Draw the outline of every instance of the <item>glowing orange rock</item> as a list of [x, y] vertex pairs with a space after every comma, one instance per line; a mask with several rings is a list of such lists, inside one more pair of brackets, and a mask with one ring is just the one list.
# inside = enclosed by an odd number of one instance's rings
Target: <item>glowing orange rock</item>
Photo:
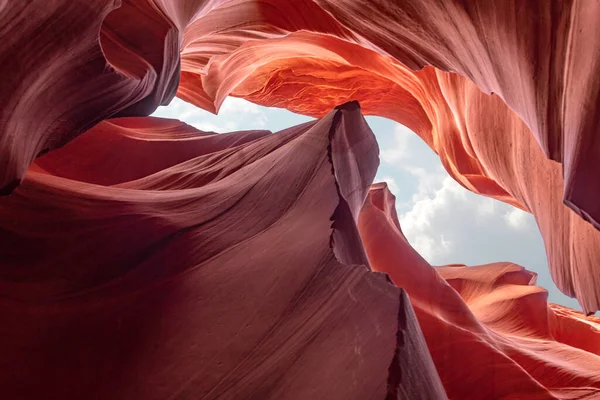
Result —
[[463, 399], [518, 398], [577, 399], [592, 398], [600, 395], [600, 320], [563, 307], [547, 303], [547, 292], [534, 284], [536, 275], [515, 264], [498, 263], [474, 267], [455, 265], [433, 268], [409, 245], [401, 231], [394, 207], [394, 197], [383, 183], [372, 187], [359, 218], [360, 233], [373, 270], [388, 273], [394, 282], [405, 289], [409, 295], [433, 359], [449, 398]]
[[[600, 36], [595, 33], [595, 19], [600, 18], [600, 5], [596, 2], [505, 1], [495, 4], [455, 1], [441, 3], [425, 0], [413, 2], [294, 0], [286, 2], [233, 2], [193, 21], [184, 34], [182, 57], [182, 80], [177, 95], [199, 106], [215, 112], [228, 93], [263, 105], [276, 106], [318, 117], [324, 115], [331, 107], [349, 100], [359, 100], [365, 113], [390, 117], [415, 131], [438, 153], [449, 174], [469, 190], [507, 202], [534, 214], [546, 243], [551, 275], [562, 292], [578, 298], [585, 311], [592, 312], [600, 308], [600, 275], [596, 267], [600, 261], [600, 234], [580, 217], [599, 227], [600, 209], [595, 199], [600, 193], [594, 173], [600, 147], [595, 145], [600, 103], [600, 67], [595, 61], [600, 55]], [[229, 28], [222, 28], [223, 20], [228, 20]], [[546, 157], [564, 163], [562, 167]], [[465, 77], [442, 72], [458, 72]]]
[[[578, 298], [587, 313], [600, 307], [600, 189], [596, 164], [600, 151], [597, 129], [600, 122], [600, 2], [592, 0], [555, 1], [371, 0], [89, 0], [0, 0], [0, 72], [0, 195], [0, 264], [0, 336], [0, 389], [5, 398], [45, 397], [154, 398], [176, 397], [233, 398], [243, 395], [261, 398], [358, 398], [376, 397], [441, 398], [445, 396], [404, 292], [363, 266], [386, 272], [409, 293], [443, 384], [451, 398], [493, 398], [517, 394], [524, 398], [588, 398], [599, 395], [598, 320], [546, 302], [545, 292], [533, 285], [534, 275], [509, 263], [472, 268], [453, 266], [433, 269], [411, 248], [401, 234], [389, 194], [377, 186], [362, 209], [359, 224], [368, 259], [358, 234], [357, 218], [377, 166], [376, 145], [354, 103], [329, 111], [348, 100], [360, 100], [366, 113], [387, 116], [411, 128], [437, 152], [449, 173], [466, 188], [520, 207], [534, 214], [545, 241], [551, 273], [561, 291]], [[271, 135], [258, 131], [217, 136], [202, 134], [179, 122], [145, 118], [160, 104], [167, 104], [177, 91], [179, 97], [215, 113], [228, 94], [261, 104], [279, 106], [324, 119]]]
[[[204, 96], [203, 105], [211, 101], [217, 106], [244, 78], [256, 79], [258, 65], [269, 77], [264, 86], [268, 92], [282, 84], [289, 86], [299, 83], [290, 72], [306, 60], [311, 67], [302, 69], [306, 72], [328, 70], [334, 76], [334, 66], [352, 66], [342, 79], [355, 85], [337, 86], [347, 98], [361, 100], [352, 89], [362, 86], [360, 77], [370, 73], [376, 80], [389, 78], [389, 67], [368, 68], [377, 64], [378, 56], [360, 57], [361, 50], [355, 50], [355, 57], [343, 57], [359, 47], [388, 57], [414, 71], [430, 65], [442, 71], [455, 72], [470, 79], [486, 93], [496, 93], [530, 128], [547, 156], [565, 164], [565, 191], [567, 203], [596, 225], [600, 219], [600, 205], [590, 199], [588, 184], [595, 184], [595, 178], [588, 171], [593, 170], [600, 147], [595, 145], [600, 93], [600, 67], [596, 61], [600, 53], [600, 38], [596, 27], [600, 14], [600, 3], [587, 1], [533, 1], [525, 3], [515, 0], [493, 3], [467, 2], [456, 0], [441, 2], [426, 0], [389, 2], [377, 0], [361, 2], [353, 0], [292, 0], [285, 2], [271, 1], [261, 2], [239, 1], [230, 3], [193, 22], [185, 33], [182, 67], [184, 72], [179, 93], [193, 101], [195, 96]], [[376, 84], [364, 100], [385, 96], [385, 88]], [[332, 36], [339, 38], [341, 43], [333, 47], [322, 46], [319, 42]], [[297, 39], [295, 32], [312, 34], [313, 40]], [[289, 97], [290, 102], [307, 103], [301, 92], [299, 97]], [[344, 96], [339, 92], [319, 101]], [[208, 45], [210, 41], [221, 44], [217, 49]], [[322, 84], [324, 91], [337, 84]], [[226, 18], [229, 28], [219, 25]], [[268, 93], [262, 98], [270, 104]], [[204, 75], [200, 84], [198, 74]], [[400, 98], [395, 103], [402, 107]], [[420, 88], [426, 94], [427, 86]], [[318, 86], [318, 81], [308, 84]]]
[[0, 194], [11, 193], [36, 155], [58, 148], [107, 117], [148, 115], [160, 104], [167, 104], [174, 94], [207, 110], [216, 111], [227, 95], [240, 96], [260, 104], [281, 106], [319, 118], [344, 101], [359, 100], [365, 113], [390, 117], [416, 131], [439, 155], [450, 174], [467, 189], [505, 201], [534, 214], [544, 236], [552, 277], [565, 294], [577, 297], [588, 313], [600, 308], [599, 235], [582, 218], [600, 228], [600, 190], [595, 171], [600, 151], [596, 132], [600, 119], [600, 37], [597, 33], [600, 5], [597, 1], [506, 0], [501, 2], [342, 0], [229, 0], [139, 0], [74, 2], [70, 0], [18, 1], [10, 6], [6, 0], [0, 2], [0, 19], [10, 32], [0, 46], [0, 69], [3, 73], [0, 96], [4, 106], [0, 115]]

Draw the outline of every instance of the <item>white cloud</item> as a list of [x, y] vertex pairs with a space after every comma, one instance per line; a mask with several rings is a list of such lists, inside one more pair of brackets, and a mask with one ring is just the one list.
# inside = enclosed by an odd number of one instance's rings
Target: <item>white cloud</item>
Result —
[[483, 217], [491, 215], [495, 213], [496, 211], [496, 204], [497, 202], [493, 199], [489, 198], [485, 198], [478, 204], [477, 209], [477, 213], [478, 215]]
[[436, 244], [433, 238], [429, 236], [425, 235], [419, 235], [414, 237], [411, 244], [417, 251], [421, 256], [428, 260], [435, 256], [436, 248]]
[[177, 98], [173, 99], [170, 105], [165, 107], [159, 107], [153, 115], [161, 117], [178, 119], [191, 125], [202, 131], [224, 133], [239, 130], [262, 129], [267, 129], [266, 127], [268, 120], [263, 108], [242, 99], [231, 97], [227, 97], [222, 105], [218, 115], [215, 115]]
[[448, 177], [447, 173], [441, 165], [437, 168], [427, 168], [412, 166], [406, 162], [407, 165], [401, 166], [400, 168], [415, 178], [416, 178], [418, 182], [416, 190], [412, 197], [412, 201], [415, 202], [428, 198], [443, 184], [444, 179]]
[[223, 103], [219, 111], [219, 115], [226, 116], [241, 116], [239, 115], [253, 116], [258, 124], [263, 127], [266, 125], [267, 119], [260, 106], [240, 98], [231, 97], [227, 97]]
[[410, 138], [416, 134], [400, 124], [396, 124], [393, 134], [393, 142], [392, 146], [387, 146], [381, 149], [380, 158], [387, 163], [395, 163], [407, 157], [408, 155], [408, 147]]
[[[507, 260], [503, 257], [495, 258], [500, 249], [508, 250], [510, 246], [517, 246], [519, 240], [530, 241], [535, 223], [531, 215], [495, 200], [474, 194], [466, 190], [446, 174], [439, 186], [422, 191], [421, 195], [413, 197], [412, 207], [400, 216], [400, 224], [409, 242], [429, 261], [434, 264], [442, 264], [459, 262], [472, 263], [467, 260], [472, 260], [476, 263], [481, 263]], [[514, 233], [514, 228], [523, 231], [524, 237], [517, 239]], [[507, 229], [507, 223], [512, 229]], [[435, 182], [436, 178], [429, 181]]]
[[400, 216], [400, 224], [408, 240], [420, 254], [431, 262], [440, 262], [445, 259], [452, 247], [451, 242], [447, 238], [452, 237], [448, 229], [452, 227], [442, 221], [457, 211], [455, 207], [465, 202], [465, 190], [447, 175], [438, 187], [433, 186], [437, 179], [426, 179], [427, 183], [423, 185], [418, 194], [414, 196], [412, 208], [407, 212]]
[[504, 214], [504, 219], [509, 226], [515, 229], [527, 229], [528, 225], [528, 219], [529, 214], [517, 208], [513, 208], [513, 209]]

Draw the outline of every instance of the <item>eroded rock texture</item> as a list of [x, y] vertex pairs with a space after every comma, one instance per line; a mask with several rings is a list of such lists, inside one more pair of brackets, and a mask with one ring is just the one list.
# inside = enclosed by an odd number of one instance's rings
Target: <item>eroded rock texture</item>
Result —
[[[354, 101], [360, 100], [364, 113], [389, 117], [411, 128], [436, 151], [451, 176], [469, 190], [510, 203], [534, 214], [545, 240], [551, 274], [562, 292], [578, 298], [586, 313], [600, 308], [600, 191], [595, 162], [600, 154], [597, 131], [599, 120], [600, 1], [321, 0], [0, 0], [0, 101], [0, 261], [0, 393], [2, 398], [223, 398], [372, 399], [515, 398], [592, 398], [599, 395], [598, 320], [546, 302], [546, 293], [534, 285], [535, 276], [521, 267], [504, 263], [468, 268], [459, 265], [433, 269], [406, 243], [395, 216], [391, 196], [380, 185], [368, 191], [378, 164], [376, 144]], [[322, 118], [281, 132], [251, 131], [219, 135], [202, 133], [178, 121], [147, 117], [159, 104], [166, 104], [175, 96], [215, 113], [228, 94]]]
[[467, 189], [508, 202], [534, 214], [544, 237], [553, 279], [565, 294], [577, 297], [586, 312], [600, 309], [599, 235], [600, 195], [595, 163], [600, 153], [596, 132], [600, 116], [600, 90], [599, 77], [600, 35], [597, 29], [600, 7], [598, 0], [471, 1], [297, 0], [171, 0], [78, 1], [64, 0], [0, 0], [0, 15], [5, 39], [0, 46], [0, 69], [3, 73], [0, 95], [3, 105], [0, 120], [0, 192], [8, 194], [19, 184], [34, 157], [59, 147], [107, 117], [147, 115], [160, 104], [166, 104], [176, 92], [180, 98], [215, 112], [227, 95], [239, 96], [260, 104], [283, 107], [320, 118], [336, 105], [353, 100], [360, 101], [365, 113], [389, 117], [413, 129], [437, 152], [449, 173]]
[[496, 399], [500, 398], [555, 399], [584, 399], [600, 397], [600, 318], [585, 317], [582, 313], [556, 305], [547, 303], [547, 291], [535, 285], [536, 275], [520, 266], [510, 263], [497, 263], [473, 267], [454, 265], [433, 268], [410, 245], [402, 233], [394, 207], [394, 197], [384, 184], [376, 184], [371, 190], [359, 218], [360, 233], [373, 270], [387, 273], [397, 285], [404, 288], [409, 295], [433, 359], [449, 398], [456, 399]]
[[[158, 398], [284, 398], [373, 399], [402, 398], [444, 399], [444, 393], [407, 297], [383, 275], [369, 272], [355, 222], [378, 165], [378, 146], [356, 103], [350, 103], [319, 120], [273, 134], [267, 131], [206, 135], [176, 120], [122, 118], [102, 123], [63, 148], [38, 159], [14, 194], [0, 199], [0, 252], [3, 256], [0, 312], [5, 323], [0, 327], [0, 385], [3, 398]], [[170, 155], [156, 159], [165, 150]]]
[[[473, 1], [297, 1], [285, 2], [233, 2], [192, 23], [184, 35], [180, 97], [206, 109], [216, 110], [228, 93], [265, 105], [274, 105], [318, 117], [337, 104], [359, 99], [365, 113], [389, 117], [414, 130], [437, 152], [450, 175], [468, 189], [512, 204], [536, 215], [546, 245], [552, 278], [563, 292], [578, 299], [586, 312], [600, 309], [599, 234], [586, 220], [598, 227], [600, 212], [595, 199], [600, 195], [595, 163], [600, 148], [596, 133], [600, 113], [599, 78], [600, 35], [595, 27], [600, 16], [600, 1], [507, 1], [495, 2]], [[268, 40], [249, 40], [248, 29], [269, 33]], [[238, 21], [225, 31], [216, 28], [226, 17]], [[208, 43], [220, 43], [218, 50]]]

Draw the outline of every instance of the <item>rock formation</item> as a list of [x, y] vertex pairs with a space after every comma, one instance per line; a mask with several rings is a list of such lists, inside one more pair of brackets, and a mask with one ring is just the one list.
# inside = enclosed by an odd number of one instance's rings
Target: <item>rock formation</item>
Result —
[[394, 197], [384, 184], [376, 184], [371, 190], [359, 217], [360, 233], [373, 270], [387, 273], [396, 284], [405, 289], [409, 296], [433, 359], [449, 399], [537, 398], [550, 399], [593, 398], [600, 396], [600, 320], [560, 306], [547, 303], [547, 291], [535, 285], [536, 275], [513, 263], [500, 263], [471, 267], [452, 265], [434, 268], [427, 263], [410, 245], [402, 233], [395, 210]]
[[269, 131], [206, 135], [176, 120], [121, 118], [103, 122], [59, 150], [41, 157], [29, 170], [22, 184], [9, 196], [0, 199], [0, 252], [3, 256], [0, 313], [6, 323], [0, 329], [0, 390], [4, 398], [43, 398], [154, 399], [177, 398], [235, 399], [239, 398], [354, 399], [395, 397], [433, 399], [444, 398], [444, 392], [406, 295], [383, 275], [369, 272], [355, 222], [378, 165], [378, 146], [356, 103], [349, 103], [318, 120], [271, 135]]
[[[416, 132], [439, 156], [448, 173], [468, 190], [506, 202], [534, 214], [545, 242], [551, 275], [561, 291], [578, 299], [586, 313], [600, 309], [600, 194], [595, 163], [600, 153], [596, 131], [600, 121], [600, 2], [596, 0], [469, 1], [461, 0], [0, 0], [0, 101], [0, 317], [0, 389], [4, 398], [283, 398], [446, 398], [496, 398], [511, 394], [523, 398], [591, 398], [598, 395], [598, 320], [559, 306], [547, 305], [545, 292], [534, 285], [534, 276], [520, 266], [502, 263], [476, 267], [450, 266], [433, 269], [406, 243], [396, 219], [390, 194], [380, 185], [368, 192], [378, 164], [376, 143], [360, 112], [392, 118]], [[253, 131], [217, 135], [200, 132], [178, 121], [147, 117], [160, 105], [176, 96], [214, 113], [229, 94], [263, 105], [282, 107], [321, 119], [276, 133]], [[368, 268], [388, 273], [401, 290]]]
[[227, 95], [239, 96], [263, 105], [280, 106], [319, 118], [340, 103], [359, 100], [365, 113], [389, 117], [413, 129], [437, 152], [449, 173], [467, 189], [513, 204], [535, 215], [545, 240], [551, 273], [558, 287], [566, 294], [577, 298], [588, 313], [600, 309], [600, 277], [596, 269], [600, 239], [597, 230], [600, 212], [597, 200], [600, 190], [594, 171], [599, 149], [595, 133], [600, 117], [599, 63], [600, 37], [595, 27], [600, 14], [600, 4], [595, 0], [528, 1], [511, 0], [500, 2], [465, 1], [301, 0], [279, 1], [230, 0], [128, 0], [120, 1], [21, 0], [11, 4], [6, 0], [0, 2], [0, 17], [8, 34], [0, 47], [0, 69], [5, 73], [0, 94], [4, 106], [0, 123], [0, 192], [8, 194], [20, 183], [29, 164], [38, 155], [57, 148], [108, 117], [147, 115], [159, 105], [168, 103], [174, 94], [214, 113]]
[[[593, 198], [600, 189], [594, 169], [600, 150], [595, 133], [600, 121], [600, 68], [600, 34], [595, 29], [595, 18], [600, 18], [600, 3], [593, 1], [429, 1], [302, 1], [255, 3], [245, 1], [230, 3], [191, 23], [184, 36], [182, 56], [182, 79], [177, 95], [207, 110], [216, 110], [228, 93], [263, 105], [284, 107], [299, 113], [320, 117], [337, 104], [352, 100], [360, 101], [364, 113], [392, 118], [413, 130], [435, 150], [449, 174], [469, 190], [507, 202], [535, 215], [544, 239], [552, 277], [561, 291], [578, 299], [584, 310], [591, 312], [600, 309], [599, 234], [600, 209]], [[248, 36], [248, 30], [269, 31], [268, 41]], [[229, 29], [223, 29], [220, 20], [232, 21]], [[211, 43], [220, 43], [217, 51]]]

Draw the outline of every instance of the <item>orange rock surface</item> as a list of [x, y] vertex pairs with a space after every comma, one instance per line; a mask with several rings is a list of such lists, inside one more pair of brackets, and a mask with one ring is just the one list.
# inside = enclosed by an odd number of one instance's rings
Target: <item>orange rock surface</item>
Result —
[[146, 115], [175, 95], [215, 113], [227, 95], [239, 96], [260, 104], [281, 107], [320, 118], [338, 104], [358, 99], [365, 113], [389, 117], [411, 128], [437, 152], [449, 173], [467, 189], [513, 204], [535, 215], [546, 245], [551, 275], [562, 292], [577, 298], [587, 313], [600, 309], [599, 234], [592, 226], [600, 227], [600, 188], [594, 167], [600, 152], [596, 131], [600, 121], [600, 35], [597, 30], [600, 6], [597, 0], [530, 1], [510, 0], [499, 2], [413, 0], [409, 1], [303, 0], [229, 0], [98, 0], [77, 3], [70, 0], [43, 0], [0, 2], [0, 17], [10, 33], [0, 46], [0, 69], [4, 74], [0, 95], [4, 107], [0, 112], [0, 192], [8, 194], [17, 186], [35, 156], [56, 149], [107, 117]]
[[[578, 299], [586, 313], [600, 309], [600, 188], [596, 164], [600, 151], [597, 129], [600, 124], [600, 0], [469, 1], [465, 0], [0, 0], [0, 101], [0, 319], [0, 398], [263, 398], [390, 399], [533, 398], [585, 399], [600, 397], [599, 320], [547, 302], [545, 290], [535, 286], [535, 275], [514, 264], [431, 267], [406, 242], [396, 218], [391, 194], [380, 184], [368, 192], [378, 165], [376, 143], [359, 110], [397, 120], [417, 133], [439, 156], [449, 174], [468, 190], [506, 202], [534, 214], [544, 240], [552, 278], [563, 292]], [[250, 131], [218, 135], [203, 133], [178, 121], [146, 117], [175, 96], [215, 113], [228, 95], [321, 118], [277, 133]], [[369, 269], [388, 273], [399, 288]]]
[[[600, 3], [593, 1], [504, 1], [500, 2], [460, 1], [297, 1], [283, 2], [233, 2], [193, 22], [185, 32], [182, 55], [182, 80], [177, 95], [207, 110], [216, 110], [229, 93], [263, 105], [283, 107], [300, 113], [319, 117], [336, 105], [350, 100], [360, 100], [364, 113], [392, 118], [413, 130], [436, 151], [449, 174], [469, 190], [499, 199], [534, 214], [544, 238], [551, 274], [557, 286], [566, 294], [577, 298], [587, 313], [600, 309], [600, 235], [597, 231], [600, 209], [594, 197], [600, 195], [595, 162], [600, 152], [595, 133], [600, 122], [600, 64], [595, 62], [600, 56], [600, 37], [593, 22], [600, 18]], [[229, 30], [219, 26], [226, 17], [232, 22]], [[263, 33], [249, 36], [247, 30], [270, 33], [265, 41]], [[218, 52], [208, 43], [221, 43]]]
[[434, 268], [427, 263], [410, 245], [402, 233], [395, 210], [394, 197], [384, 184], [375, 184], [371, 190], [359, 217], [360, 234], [374, 271], [386, 272], [397, 285], [405, 289], [410, 298], [433, 359], [449, 399], [490, 399], [505, 398], [550, 399], [597, 398], [600, 393], [600, 319], [584, 315], [571, 309], [547, 303], [547, 291], [535, 285], [536, 275], [515, 264], [509, 263], [497, 263], [473, 267], [452, 265]]

